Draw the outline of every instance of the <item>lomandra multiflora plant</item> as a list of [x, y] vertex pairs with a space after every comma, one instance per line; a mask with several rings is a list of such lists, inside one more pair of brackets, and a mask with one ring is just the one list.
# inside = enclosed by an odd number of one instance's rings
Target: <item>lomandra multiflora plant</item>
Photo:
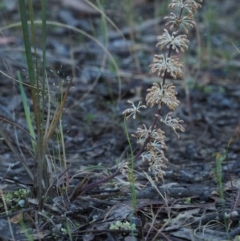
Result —
[[[141, 104], [141, 101], [136, 107], [133, 102], [129, 101], [132, 107], [123, 112], [127, 120], [130, 117], [136, 118], [136, 114], [139, 113], [141, 108], [144, 108], [157, 106], [157, 111], [152, 124], [149, 128], [145, 125], [138, 127], [136, 133], [132, 135], [137, 139], [140, 149], [134, 158], [135, 160], [140, 157], [149, 163], [149, 169], [154, 175], [156, 180], [163, 179], [168, 160], [164, 155], [164, 151], [167, 147], [165, 141], [165, 132], [158, 126], [163, 123], [171, 128], [180, 139], [178, 132], [176, 131], [184, 131], [183, 121], [178, 118], [173, 118], [173, 113], [178, 107], [180, 103], [176, 96], [177, 95], [176, 88], [172, 83], [166, 83], [166, 75], [169, 75], [175, 79], [181, 77], [183, 73], [183, 65], [177, 55], [180, 51], [183, 52], [188, 49], [188, 45], [189, 41], [187, 37], [189, 27], [193, 27], [195, 23], [193, 17], [197, 10], [201, 5], [197, 2], [202, 2], [202, 0], [172, 0], [168, 7], [172, 10], [169, 16], [165, 17], [167, 21], [166, 25], [169, 29], [165, 29], [162, 35], [158, 36], [158, 40], [157, 47], [164, 53], [154, 56], [152, 64], [150, 64], [150, 73], [157, 73], [157, 75], [161, 77], [160, 83], [154, 83], [152, 87], [147, 90], [146, 101], [146, 106]], [[170, 110], [168, 114], [164, 117], [161, 116], [161, 110], [163, 105], [166, 105]], [[120, 168], [121, 172], [126, 175], [128, 171], [128, 164], [124, 163]]]

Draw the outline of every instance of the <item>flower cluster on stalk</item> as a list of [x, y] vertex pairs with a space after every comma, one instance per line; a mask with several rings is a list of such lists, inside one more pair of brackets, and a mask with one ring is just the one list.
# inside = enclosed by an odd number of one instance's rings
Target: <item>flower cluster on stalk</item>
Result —
[[[156, 106], [158, 110], [153, 121], [152, 126], [148, 127], [144, 125], [138, 128], [135, 134], [131, 136], [136, 138], [141, 151], [135, 158], [141, 157], [143, 161], [147, 161], [149, 164], [149, 171], [152, 172], [156, 179], [160, 178], [163, 179], [168, 160], [164, 155], [164, 151], [167, 147], [165, 141], [165, 132], [157, 126], [157, 118], [162, 123], [171, 128], [179, 138], [178, 130], [182, 132], [185, 130], [183, 126], [183, 121], [178, 118], [173, 118], [173, 111], [177, 109], [180, 103], [176, 96], [177, 94], [175, 86], [171, 83], [166, 84], [166, 72], [174, 79], [181, 77], [183, 74], [183, 65], [177, 55], [171, 54], [175, 51], [178, 55], [179, 51], [183, 52], [188, 49], [189, 40], [187, 38], [188, 28], [194, 26], [194, 22], [193, 15], [201, 5], [202, 0], [172, 0], [168, 7], [175, 12], [171, 12], [169, 16], [164, 19], [168, 21], [165, 26], [169, 26], [169, 30], [164, 29], [164, 33], [160, 36], [158, 36], [158, 42], [156, 46], [162, 51], [165, 47], [169, 52], [166, 54], [154, 55], [152, 64], [150, 64], [150, 73], [155, 73], [163, 79], [158, 83], [153, 83], [152, 87], [148, 89], [145, 101], [147, 106], [150, 107]], [[131, 115], [135, 119], [137, 113], [140, 113], [140, 108], [146, 108], [146, 106], [141, 104], [141, 102], [136, 106], [131, 102], [132, 107], [123, 112], [128, 119]], [[171, 111], [164, 117], [160, 116], [160, 112], [162, 105], [166, 105]], [[121, 169], [123, 174], [126, 174], [128, 165], [124, 164]], [[186, 34], [179, 34], [182, 28]], [[177, 8], [179, 11], [179, 15], [176, 15]]]

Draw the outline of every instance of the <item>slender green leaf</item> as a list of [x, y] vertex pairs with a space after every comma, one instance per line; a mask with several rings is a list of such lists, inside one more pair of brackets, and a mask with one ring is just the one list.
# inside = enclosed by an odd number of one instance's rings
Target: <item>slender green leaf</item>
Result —
[[[45, 98], [46, 90], [45, 92], [46, 70], [46, 0], [41, 0], [42, 8], [42, 86], [41, 90], [42, 94], [42, 107], [45, 107]], [[42, 117], [41, 122], [43, 122], [43, 114]]]
[[29, 33], [28, 28], [27, 14], [26, 12], [25, 1], [21, 0], [19, 0], [19, 6], [21, 19], [23, 35], [25, 48], [26, 55], [28, 68], [29, 77], [31, 85], [34, 86], [35, 84], [35, 75], [33, 62], [31, 50], [31, 45]]
[[34, 130], [32, 123], [31, 116], [29, 108], [27, 104], [27, 98], [24, 90], [21, 76], [19, 72], [20, 71], [17, 71], [17, 75], [19, 82], [19, 86], [22, 100], [27, 124], [29, 131], [30, 134], [33, 139], [31, 140], [32, 142], [32, 146], [35, 153], [36, 150], [36, 142], [34, 141], [36, 138]]

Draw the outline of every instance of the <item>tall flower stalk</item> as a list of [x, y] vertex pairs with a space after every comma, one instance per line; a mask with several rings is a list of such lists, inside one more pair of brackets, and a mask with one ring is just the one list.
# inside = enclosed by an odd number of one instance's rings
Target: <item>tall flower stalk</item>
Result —
[[[159, 122], [164, 124], [171, 128], [174, 131], [178, 138], [180, 138], [178, 131], [184, 132], [183, 121], [178, 118], [172, 118], [173, 111], [177, 109], [180, 103], [176, 96], [177, 95], [176, 88], [172, 83], [166, 84], [166, 75], [168, 74], [175, 79], [181, 77], [183, 73], [183, 64], [176, 54], [187, 50], [189, 41], [187, 37], [189, 27], [193, 27], [195, 23], [193, 19], [193, 15], [201, 5], [197, 2], [202, 2], [202, 0], [172, 0], [168, 7], [173, 11], [169, 16], [164, 17], [167, 21], [166, 25], [169, 28], [164, 30], [163, 34], [157, 37], [158, 41], [157, 46], [161, 51], [166, 49], [168, 53], [158, 54], [154, 56], [153, 61], [150, 65], [150, 74], [155, 73], [163, 79], [159, 83], [155, 83], [146, 91], [148, 92], [145, 99], [146, 103], [146, 106], [140, 103], [136, 106], [131, 102], [132, 107], [123, 112], [127, 119], [132, 116], [135, 119], [141, 108], [157, 106], [157, 112], [155, 115], [152, 125], [149, 127], [145, 126], [139, 127], [133, 137], [135, 137], [140, 148], [139, 152], [136, 154], [135, 159], [140, 158], [141, 157], [143, 161], [147, 161], [149, 164], [149, 171], [153, 173], [156, 179], [163, 179], [168, 160], [165, 156], [164, 152], [167, 147], [165, 141], [165, 132], [158, 126]], [[165, 117], [160, 116], [161, 109], [164, 104], [171, 110]], [[121, 165], [120, 169], [126, 176], [126, 171], [127, 163]], [[185, 33], [180, 35], [179, 33], [182, 29]]]
[[[128, 101], [132, 106], [123, 112], [127, 120], [131, 117], [136, 120], [136, 114], [140, 113], [140, 109], [150, 107], [157, 106], [157, 113], [155, 113], [154, 119], [152, 124], [149, 128], [145, 125], [138, 128], [133, 136], [137, 139], [137, 144], [141, 147], [134, 157], [134, 160], [141, 158], [149, 163], [149, 171], [153, 173], [156, 179], [163, 179], [165, 173], [164, 171], [167, 167], [168, 160], [165, 156], [164, 152], [167, 147], [165, 141], [165, 132], [157, 125], [164, 124], [171, 128], [179, 138], [178, 130], [184, 132], [183, 121], [178, 118], [172, 118], [173, 111], [177, 109], [180, 103], [176, 96], [177, 94], [175, 86], [172, 83], [166, 84], [166, 74], [170, 74], [174, 79], [181, 77], [183, 73], [182, 71], [183, 65], [177, 55], [172, 55], [173, 52], [179, 53], [180, 51], [183, 52], [188, 49], [189, 40], [187, 38], [188, 28], [194, 26], [193, 14], [202, 6], [197, 2], [202, 2], [202, 0], [172, 0], [168, 7], [173, 11], [179, 11], [178, 16], [172, 11], [169, 16], [165, 17], [167, 21], [166, 26], [168, 26], [169, 30], [165, 29], [163, 34], [159, 36], [157, 46], [160, 50], [167, 49], [167, 54], [154, 55], [152, 64], [150, 64], [150, 73], [155, 73], [163, 79], [158, 83], [154, 83], [151, 88], [147, 90], [146, 100], [146, 106], [139, 102], [137, 106], [131, 101]], [[77, 189], [72, 195], [75, 197], [80, 194], [103, 183], [105, 183], [119, 174], [120, 172], [127, 177], [132, 173], [131, 163], [127, 162], [122, 162], [119, 166], [118, 170], [109, 176], [97, 181]], [[161, 109], [164, 104], [171, 110], [165, 117], [160, 116]], [[179, 30], [183, 30], [186, 34], [178, 34]]]

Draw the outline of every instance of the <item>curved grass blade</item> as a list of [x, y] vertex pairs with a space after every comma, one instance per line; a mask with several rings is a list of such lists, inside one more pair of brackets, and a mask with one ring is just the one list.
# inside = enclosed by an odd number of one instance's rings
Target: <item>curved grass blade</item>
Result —
[[34, 152], [35, 154], [36, 152], [36, 142], [34, 141], [36, 138], [36, 136], [33, 127], [32, 123], [31, 116], [29, 108], [27, 104], [27, 99], [26, 94], [24, 90], [21, 76], [19, 71], [17, 71], [17, 75], [19, 82], [19, 86], [22, 100], [27, 124], [29, 131], [30, 134], [33, 139], [30, 141], [32, 141], [32, 145]]

